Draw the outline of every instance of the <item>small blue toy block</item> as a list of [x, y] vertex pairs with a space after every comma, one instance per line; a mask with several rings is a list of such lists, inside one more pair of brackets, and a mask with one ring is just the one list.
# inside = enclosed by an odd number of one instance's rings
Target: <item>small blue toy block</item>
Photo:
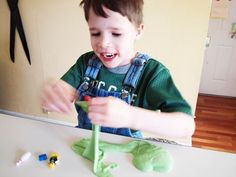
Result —
[[48, 159], [46, 154], [40, 154], [39, 157], [39, 161], [43, 161]]

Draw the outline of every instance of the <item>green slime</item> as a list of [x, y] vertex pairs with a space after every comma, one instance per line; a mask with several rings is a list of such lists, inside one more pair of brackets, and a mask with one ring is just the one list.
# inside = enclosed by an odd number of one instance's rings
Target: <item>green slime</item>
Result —
[[74, 103], [80, 106], [85, 112], [88, 112], [88, 105], [86, 101], [80, 101], [78, 100]]
[[[133, 155], [133, 159], [132, 162], [135, 167], [140, 170], [144, 172], [154, 171], [157, 172], [167, 172], [171, 171], [173, 164], [173, 160], [169, 152], [163, 148], [162, 147], [158, 147], [145, 141], [138, 140], [134, 140], [129, 142], [125, 144], [119, 144], [111, 143], [103, 141], [99, 141], [99, 158], [97, 166], [96, 176], [101, 177], [112, 177], [112, 175], [109, 170], [109, 169], [117, 167], [118, 165], [113, 163], [109, 165], [107, 165], [103, 162], [104, 156], [105, 158], [105, 153], [116, 152], [120, 152], [129, 153]], [[84, 152], [89, 146], [91, 140], [89, 139], [83, 139], [75, 143], [71, 146], [75, 153], [76, 153], [90, 160], [92, 160], [85, 156], [84, 156]]]
[[[93, 161], [93, 172], [96, 174], [98, 170], [99, 162], [99, 138], [100, 126], [98, 125], [92, 124], [92, 137], [88, 145], [87, 145], [85, 150], [84, 150], [82, 155], [88, 159], [92, 161]], [[76, 101], [76, 104], [80, 106], [85, 112], [88, 112], [88, 105], [87, 101]]]
[[[118, 167], [118, 165], [114, 163], [107, 165], [103, 162], [104, 156], [105, 158], [105, 153], [114, 152], [121, 152], [130, 153], [134, 156], [132, 161], [135, 167], [140, 170], [146, 172], [152, 171], [161, 172], [168, 172], [172, 169], [173, 161], [171, 156], [168, 151], [160, 147], [156, 147], [156, 146], [145, 141], [135, 140], [125, 144], [116, 144], [103, 141], [99, 141], [99, 137], [100, 127], [97, 125], [93, 125], [93, 131], [91, 139], [83, 139], [77, 142], [72, 145], [72, 149], [78, 154], [94, 162], [93, 167], [93, 172], [99, 177], [112, 177], [112, 175], [109, 170], [109, 169]], [[85, 112], [88, 112], [88, 105], [86, 101], [75, 101]]]

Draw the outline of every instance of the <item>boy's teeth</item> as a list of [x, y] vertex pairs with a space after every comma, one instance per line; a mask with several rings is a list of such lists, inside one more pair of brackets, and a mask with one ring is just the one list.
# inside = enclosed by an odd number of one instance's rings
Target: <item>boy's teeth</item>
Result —
[[113, 57], [113, 54], [105, 54], [105, 58], [106, 57], [110, 58]]

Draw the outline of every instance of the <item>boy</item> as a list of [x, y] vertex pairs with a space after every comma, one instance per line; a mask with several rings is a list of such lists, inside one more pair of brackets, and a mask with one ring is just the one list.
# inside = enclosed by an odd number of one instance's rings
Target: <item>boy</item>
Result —
[[143, 14], [142, 16], [143, 0], [82, 0], [81, 4], [84, 9], [85, 18], [89, 27], [91, 44], [93, 51], [83, 54], [64, 76], [57, 82], [46, 86], [43, 94], [42, 101], [43, 108], [49, 111], [54, 111], [62, 113], [67, 113], [71, 111], [72, 107], [72, 103], [78, 99], [82, 101], [87, 94], [93, 98], [88, 102], [89, 109], [87, 115], [80, 107], [76, 105], [79, 122], [78, 127], [82, 128], [91, 129], [91, 123], [101, 125], [101, 131], [128, 136], [140, 138], [142, 137], [141, 131], [160, 134], [166, 136], [182, 137], [183, 136], [190, 136], [194, 133], [195, 126], [190, 107], [178, 91], [167, 69], [162, 64], [146, 55], [136, 52], [134, 48], [134, 44], [142, 35], [144, 26], [142, 22]]

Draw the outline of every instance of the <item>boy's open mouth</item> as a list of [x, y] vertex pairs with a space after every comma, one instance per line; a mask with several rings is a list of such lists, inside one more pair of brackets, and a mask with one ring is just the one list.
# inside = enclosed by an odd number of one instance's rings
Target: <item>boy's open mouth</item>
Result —
[[101, 53], [101, 57], [102, 55], [103, 60], [108, 61], [112, 60], [113, 59], [118, 55], [114, 53]]

